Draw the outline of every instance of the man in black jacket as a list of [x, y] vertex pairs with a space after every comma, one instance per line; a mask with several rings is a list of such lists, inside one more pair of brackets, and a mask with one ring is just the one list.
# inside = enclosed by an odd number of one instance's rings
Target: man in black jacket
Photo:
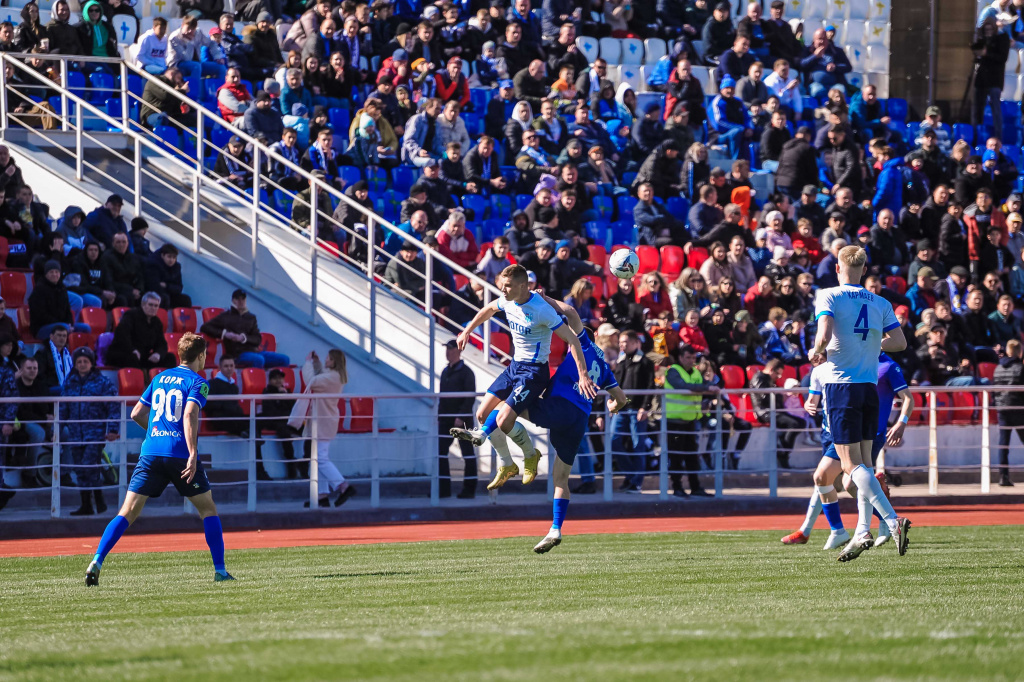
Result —
[[[785, 412], [782, 404], [783, 396], [775, 394], [775, 418], [777, 434], [777, 456], [778, 468], [789, 469], [789, 455], [797, 438], [806, 426], [805, 422]], [[755, 391], [776, 388], [783, 375], [784, 365], [782, 359], [772, 358], [766, 364], [762, 371], [754, 375], [750, 382], [750, 388]], [[754, 391], [751, 395], [755, 416], [761, 425], [769, 425], [771, 417], [771, 395]]]
[[810, 128], [802, 125], [796, 132], [795, 137], [784, 144], [779, 157], [779, 164], [776, 177], [776, 183], [777, 189], [793, 199], [797, 199], [802, 188], [806, 185], [817, 184], [818, 177], [816, 155], [815, 149], [810, 144], [813, 134]]
[[141, 306], [126, 311], [114, 331], [114, 338], [105, 355], [104, 363], [116, 367], [134, 367], [146, 370], [156, 367], [167, 368], [177, 365], [173, 357], [168, 351], [164, 326], [157, 314], [160, 308], [160, 296], [154, 292], [148, 292], [142, 297]]
[[[294, 462], [293, 432], [287, 424], [295, 401], [281, 398], [266, 398], [262, 400], [260, 417], [257, 422], [258, 436], [262, 439], [257, 441], [257, 460], [262, 463], [262, 450], [265, 442], [262, 438], [264, 432], [274, 433], [274, 441], [280, 444], [289, 479], [308, 478], [308, 462]], [[263, 391], [264, 396], [287, 394], [291, 392], [285, 385], [285, 374], [280, 368], [273, 368], [267, 374], [267, 385]]]
[[56, 261], [47, 261], [44, 265], [44, 277], [36, 281], [28, 300], [31, 333], [38, 339], [45, 342], [55, 328], [60, 327], [70, 328], [74, 322], [66, 288], [61, 280], [61, 265]]
[[831, 127], [827, 134], [827, 142], [821, 151], [821, 157], [826, 166], [833, 184], [832, 191], [841, 187], [849, 188], [853, 192], [855, 200], [861, 194], [862, 182], [862, 171], [859, 154], [859, 150], [853, 142], [846, 126], [839, 124]]
[[[1008, 459], [1010, 442], [1013, 430], [1017, 431], [1018, 437], [1024, 444], [1024, 392], [1001, 391], [995, 393], [995, 403], [998, 408], [999, 440], [1000, 486], [1008, 487], [1013, 485], [1009, 476]], [[992, 383], [996, 385], [1013, 386], [1024, 386], [1024, 365], [1021, 360], [1022, 346], [1020, 340], [1014, 339], [1007, 342], [1006, 355], [1000, 362], [993, 375]]]
[[144, 281], [142, 264], [136, 256], [128, 251], [129, 241], [128, 235], [124, 233], [116, 233], [112, 239], [112, 248], [105, 252], [100, 259], [110, 274], [112, 287], [117, 295], [116, 305], [123, 306], [135, 306], [140, 299], [144, 285]]
[[787, 117], [784, 111], [779, 109], [772, 113], [770, 125], [765, 128], [761, 136], [759, 154], [762, 166], [766, 170], [773, 171], [777, 169], [783, 146], [792, 138], [786, 125]]
[[[224, 431], [245, 438], [249, 437], [248, 426], [248, 420], [245, 415], [240, 401], [222, 400], [209, 400], [205, 408], [205, 416], [210, 418], [210, 428], [216, 431]], [[225, 355], [220, 359], [218, 368], [209, 384], [209, 396], [241, 395], [237, 380], [235, 359], [229, 355]]]
[[[473, 423], [473, 409], [475, 398], [471, 396], [439, 398], [438, 414], [439, 493], [441, 497], [451, 497], [451, 480], [448, 456], [452, 440], [457, 440], [465, 466], [462, 491], [456, 496], [461, 499], [472, 499], [475, 495], [477, 480], [477, 462], [474, 447], [470, 441], [454, 439], [449, 432], [451, 428], [466, 428]], [[476, 391], [476, 380], [473, 371], [461, 360], [461, 352], [454, 340], [449, 340], [445, 345], [448, 364], [442, 371], [440, 378], [439, 393], [472, 393]]]
[[478, 145], [468, 152], [462, 162], [466, 181], [474, 183], [478, 189], [482, 188], [497, 192], [503, 192], [507, 185], [506, 179], [502, 177], [499, 163], [495, 149], [495, 140], [486, 134], [479, 138]]
[[[625, 466], [619, 469], [627, 472], [619, 491], [641, 493], [644, 476], [647, 466], [646, 457], [648, 451], [646, 445], [647, 420], [652, 407], [652, 395], [631, 395], [629, 406], [613, 415], [611, 426], [613, 452], [620, 456]], [[639, 335], [634, 330], [625, 330], [619, 336], [618, 343], [620, 354], [613, 371], [619, 386], [625, 390], [641, 390], [646, 391], [655, 389], [655, 368], [653, 363], [643, 352]]]

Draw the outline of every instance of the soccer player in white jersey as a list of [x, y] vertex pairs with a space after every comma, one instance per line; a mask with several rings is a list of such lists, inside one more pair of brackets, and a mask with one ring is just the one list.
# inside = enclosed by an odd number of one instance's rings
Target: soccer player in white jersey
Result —
[[[465, 349], [473, 330], [500, 311], [504, 311], [512, 336], [514, 353], [512, 362], [492, 383], [476, 414], [481, 427], [469, 433], [469, 439], [478, 446], [497, 428], [507, 435], [515, 426], [518, 415], [535, 403], [549, 383], [550, 375], [548, 360], [552, 332], [567, 342], [580, 376], [579, 386], [582, 393], [592, 400], [596, 397], [598, 389], [589, 374], [580, 341], [564, 322], [559, 313], [538, 294], [529, 290], [528, 272], [521, 265], [512, 265], [504, 269], [497, 279], [503, 295], [480, 310], [456, 339], [459, 349]], [[487, 489], [492, 490], [519, 474], [518, 468], [509, 455], [501, 452], [501, 465]], [[534, 450], [524, 458], [523, 483], [528, 485], [536, 476], [541, 453]]]
[[[819, 365], [827, 361], [831, 370], [822, 377], [826, 419], [843, 469], [857, 487], [859, 501], [862, 495], [879, 513], [891, 532], [900, 556], [906, 553], [910, 520], [897, 516], [870, 467], [872, 445], [877, 432], [879, 403], [876, 385], [880, 351], [898, 352], [906, 348], [906, 340], [889, 302], [859, 286], [868, 260], [866, 252], [858, 246], [847, 246], [840, 250], [836, 270], [840, 285], [818, 291], [816, 302], [817, 337], [810, 355], [812, 364]], [[838, 557], [840, 561], [852, 560], [873, 545], [873, 537], [866, 531], [855, 535]], [[870, 527], [870, 506], [859, 504], [860, 514], [869, 516], [859, 521], [858, 528]]]

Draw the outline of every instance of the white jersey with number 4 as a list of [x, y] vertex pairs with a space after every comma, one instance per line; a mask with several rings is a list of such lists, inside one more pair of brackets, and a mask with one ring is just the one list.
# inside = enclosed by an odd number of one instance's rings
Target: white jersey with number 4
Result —
[[505, 312], [513, 343], [513, 359], [518, 362], [535, 363], [548, 363], [552, 332], [563, 324], [563, 319], [554, 308], [536, 293], [531, 293], [530, 299], [521, 305], [502, 297], [496, 300], [497, 308]]
[[828, 362], [832, 365], [831, 380], [826, 383], [866, 383], [877, 384], [877, 368], [883, 334], [900, 326], [889, 301], [857, 285], [845, 284], [817, 291], [815, 320], [830, 315], [834, 320], [832, 338], [827, 347]]

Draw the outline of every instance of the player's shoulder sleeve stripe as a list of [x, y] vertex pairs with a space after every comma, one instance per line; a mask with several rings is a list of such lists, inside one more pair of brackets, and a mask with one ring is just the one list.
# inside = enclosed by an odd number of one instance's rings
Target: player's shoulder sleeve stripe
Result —
[[189, 396], [186, 398], [186, 402], [193, 402], [202, 407], [202, 403], [195, 397], [193, 396]]
[[563, 325], [564, 323], [563, 319], [559, 316], [555, 325], [550, 327], [550, 330], [553, 331], [557, 329]]
[[885, 326], [883, 329], [884, 333], [892, 330], [901, 326], [899, 322], [897, 321]]
[[834, 317], [832, 311], [826, 310], [817, 313], [815, 320], [817, 320], [821, 318], [822, 317], [827, 316]]
[[822, 395], [822, 391], [811, 388], [810, 390], [809, 388], [809, 394], [812, 395]]
[[151, 407], [151, 402], [143, 398], [140, 398], [138, 402], [148, 407]]

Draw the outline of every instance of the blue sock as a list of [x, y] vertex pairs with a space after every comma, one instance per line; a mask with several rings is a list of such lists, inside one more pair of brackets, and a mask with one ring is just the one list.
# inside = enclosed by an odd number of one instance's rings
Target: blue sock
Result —
[[124, 516], [118, 515], [111, 520], [106, 527], [101, 538], [97, 551], [94, 557], [94, 561], [101, 567], [104, 560], [107, 555], [112, 549], [129, 526], [129, 523]]
[[563, 498], [555, 498], [553, 501], [553, 514], [552, 529], [560, 530], [565, 517], [570, 500]]
[[482, 425], [481, 429], [485, 435], [489, 436], [497, 427], [498, 410], [492, 410]]
[[831, 503], [823, 503], [822, 508], [830, 527], [831, 531], [839, 531], [844, 529], [838, 501]]
[[224, 546], [222, 525], [219, 516], [210, 516], [203, 519], [204, 530], [207, 543], [210, 550], [215, 570], [221, 573], [225, 572], [225, 563], [224, 556], [225, 550]]

